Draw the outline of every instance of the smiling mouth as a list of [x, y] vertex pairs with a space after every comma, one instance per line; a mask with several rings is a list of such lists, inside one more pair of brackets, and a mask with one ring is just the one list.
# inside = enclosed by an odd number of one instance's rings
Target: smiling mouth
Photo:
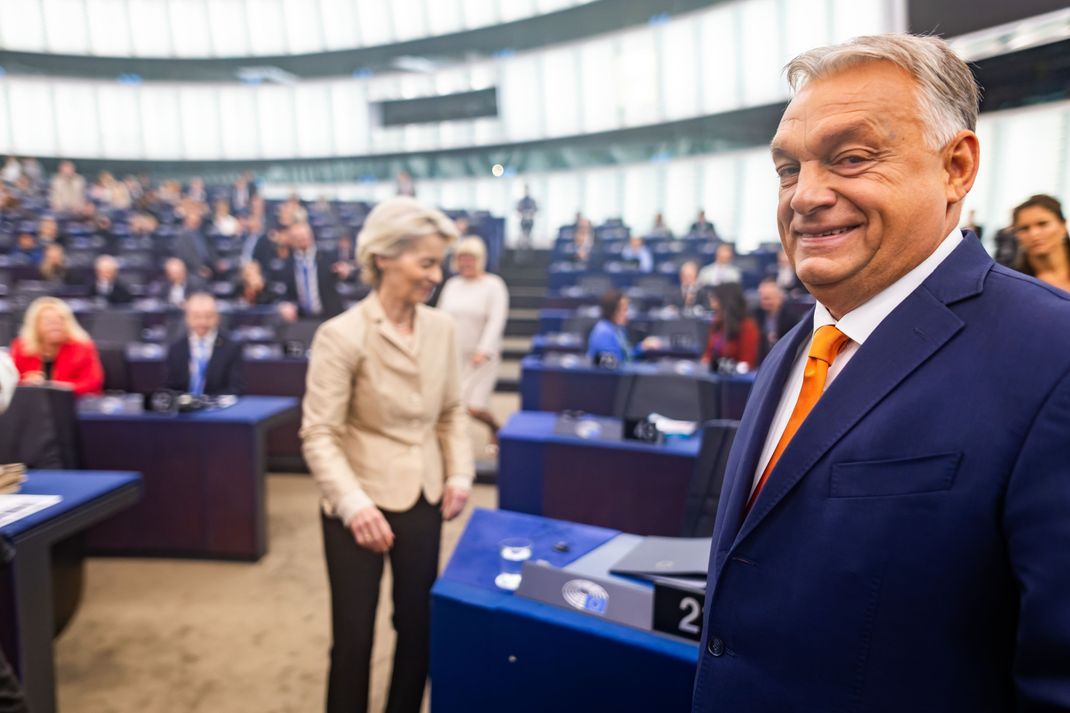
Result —
[[857, 225], [852, 225], [834, 228], [827, 230], [818, 232], [797, 230], [795, 231], [798, 237], [805, 239], [811, 239], [833, 237], [844, 234], [853, 230], [861, 226]]

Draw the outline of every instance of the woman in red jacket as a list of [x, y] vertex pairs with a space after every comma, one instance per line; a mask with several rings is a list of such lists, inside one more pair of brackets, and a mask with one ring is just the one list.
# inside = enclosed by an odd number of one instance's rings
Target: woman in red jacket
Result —
[[41, 297], [34, 301], [27, 310], [19, 336], [11, 344], [11, 355], [19, 372], [21, 383], [27, 385], [56, 384], [70, 386], [76, 394], [99, 394], [102, 390], [104, 375], [96, 348], [88, 335], [78, 324], [69, 306], [61, 300], [51, 297]]
[[702, 362], [716, 371], [720, 360], [730, 360], [737, 363], [745, 363], [751, 371], [757, 367], [760, 335], [758, 327], [754, 320], [747, 315], [745, 300], [741, 286], [736, 283], [723, 283], [713, 288], [709, 298], [710, 306], [714, 313], [714, 318]]

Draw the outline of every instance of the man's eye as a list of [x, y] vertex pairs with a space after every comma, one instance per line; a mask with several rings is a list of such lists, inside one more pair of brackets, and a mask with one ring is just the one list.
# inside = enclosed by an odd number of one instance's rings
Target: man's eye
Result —
[[788, 165], [786, 166], [778, 167], [777, 172], [778, 176], [782, 178], [788, 178], [793, 176], [798, 173], [798, 166]]

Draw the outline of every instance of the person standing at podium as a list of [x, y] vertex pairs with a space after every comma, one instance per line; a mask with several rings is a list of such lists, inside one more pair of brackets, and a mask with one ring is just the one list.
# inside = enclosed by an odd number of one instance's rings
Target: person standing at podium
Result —
[[888, 33], [806, 51], [785, 69], [794, 92], [771, 143], [772, 167], [779, 178], [778, 229], [788, 257], [817, 303], [804, 320], [775, 344], [757, 376], [727, 462], [713, 536], [693, 710], [697, 713], [781, 713], [796, 711], [1027, 713], [1070, 710], [1070, 294], [995, 264], [975, 234], [958, 230], [962, 205], [977, 176], [981, 151], [975, 128], [980, 94], [970, 67], [939, 37]]
[[350, 713], [367, 710], [372, 646], [384, 559], [389, 558], [393, 577], [393, 623], [398, 634], [387, 708], [392, 713], [417, 713], [420, 709], [428, 672], [431, 587], [437, 575], [442, 520], [457, 517], [466, 504], [474, 473], [465, 409], [461, 396], [459, 352], [453, 321], [448, 315], [424, 304], [441, 279], [446, 248], [458, 235], [450, 218], [406, 196], [380, 202], [369, 214], [358, 238], [357, 253], [363, 280], [374, 288], [367, 298], [319, 327], [311, 348], [301, 431], [304, 456], [322, 494], [321, 519], [331, 596], [332, 638], [326, 710], [330, 713]]
[[219, 334], [220, 318], [215, 298], [206, 292], [193, 293], [185, 302], [185, 320], [188, 332], [186, 336], [172, 343], [168, 350], [166, 365], [167, 373], [165, 384], [168, 389], [197, 396], [229, 394], [236, 395], [241, 393], [241, 381], [240, 376], [242, 353], [241, 344]]

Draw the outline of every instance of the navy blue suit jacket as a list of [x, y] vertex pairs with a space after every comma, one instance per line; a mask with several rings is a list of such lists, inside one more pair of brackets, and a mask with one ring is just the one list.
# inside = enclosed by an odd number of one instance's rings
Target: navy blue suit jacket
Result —
[[[239, 342], [217, 335], [212, 354], [206, 367], [204, 390], [205, 395], [241, 395], [243, 386], [241, 376], [242, 351], [243, 345]], [[167, 352], [165, 388], [184, 393], [190, 390], [190, 354], [189, 337], [186, 335], [171, 344]]]
[[882, 322], [826, 391], [784, 452], [749, 515], [741, 519], [762, 447], [793, 361], [810, 336], [812, 314], [776, 344], [761, 369], [732, 448], [713, 537], [702, 646], [695, 685], [693, 711], [725, 713], [1039, 712], [1070, 709], [1070, 295], [993, 263], [974, 236], [969, 234], [935, 272]]

